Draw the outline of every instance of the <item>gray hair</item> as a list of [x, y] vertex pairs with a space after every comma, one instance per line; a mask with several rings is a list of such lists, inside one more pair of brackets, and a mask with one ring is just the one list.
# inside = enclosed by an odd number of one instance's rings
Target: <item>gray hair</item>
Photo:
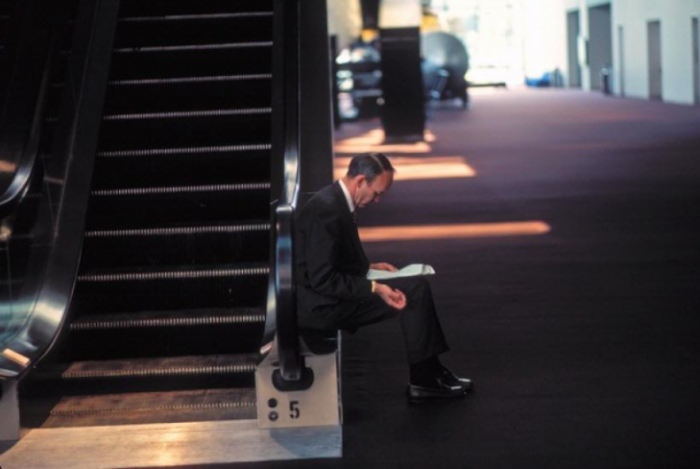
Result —
[[379, 175], [386, 171], [395, 172], [395, 170], [392, 165], [387, 156], [382, 153], [363, 153], [352, 158], [347, 173], [347, 177], [354, 178], [359, 175], [364, 175], [368, 182], [370, 183]]

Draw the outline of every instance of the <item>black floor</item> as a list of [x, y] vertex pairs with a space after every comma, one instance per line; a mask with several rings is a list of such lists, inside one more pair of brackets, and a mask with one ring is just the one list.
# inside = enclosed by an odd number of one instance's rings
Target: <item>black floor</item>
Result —
[[[474, 109], [466, 113], [446, 105], [429, 124], [436, 137], [431, 156], [464, 156], [477, 172], [476, 178], [397, 182], [381, 204], [361, 213], [361, 226], [539, 220], [551, 225], [551, 233], [539, 236], [368, 244], [370, 258], [397, 263], [430, 262], [439, 274], [431, 281], [452, 350], [444, 361], [456, 371], [474, 379], [478, 390], [465, 400], [417, 406], [407, 406], [403, 395], [407, 377], [399, 323], [384, 323], [343, 338], [344, 460], [255, 464], [249, 467], [331, 467], [614, 468], [698, 467], [700, 463], [700, 109], [565, 91], [518, 91], [473, 96]], [[377, 124], [351, 124], [341, 129], [337, 139], [360, 135]]]

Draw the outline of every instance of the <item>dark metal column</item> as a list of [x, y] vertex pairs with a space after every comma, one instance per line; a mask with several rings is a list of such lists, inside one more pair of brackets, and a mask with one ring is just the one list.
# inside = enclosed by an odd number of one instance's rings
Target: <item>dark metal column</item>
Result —
[[418, 27], [410, 28], [389, 28], [380, 30], [382, 59], [382, 81], [383, 101], [381, 116], [386, 142], [399, 141], [423, 141], [423, 136], [425, 119], [424, 104], [424, 92], [420, 53], [420, 32]]

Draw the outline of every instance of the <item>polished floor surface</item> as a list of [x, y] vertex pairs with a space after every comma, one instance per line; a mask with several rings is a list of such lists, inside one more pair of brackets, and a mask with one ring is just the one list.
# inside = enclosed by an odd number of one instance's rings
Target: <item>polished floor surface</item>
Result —
[[[466, 113], [445, 104], [428, 124], [435, 138], [424, 148], [401, 148], [389, 154], [409, 158], [461, 157], [476, 175], [397, 182], [381, 203], [360, 213], [360, 225], [368, 227], [545, 222], [550, 228], [548, 233], [374, 242], [366, 246], [371, 258], [401, 264], [429, 262], [438, 273], [431, 281], [452, 351], [443, 360], [454, 370], [474, 379], [478, 390], [465, 400], [410, 407], [405, 402], [406, 367], [400, 329], [395, 321], [365, 329], [344, 338], [344, 457], [342, 461], [262, 464], [251, 467], [609, 468], [697, 467], [700, 454], [700, 109], [561, 90], [500, 91], [473, 96], [473, 109]], [[345, 125], [336, 135], [345, 152], [372, 146], [377, 122]]]
[[143, 467], [179, 467], [185, 465], [200, 467], [222, 462], [288, 460], [312, 458], [337, 458], [341, 455], [342, 431], [341, 427], [305, 428], [262, 430], [258, 428], [257, 420], [229, 420], [225, 421], [191, 422], [63, 428], [43, 428], [29, 430], [19, 442], [0, 454], [0, 467], [7, 469], [113, 469]]

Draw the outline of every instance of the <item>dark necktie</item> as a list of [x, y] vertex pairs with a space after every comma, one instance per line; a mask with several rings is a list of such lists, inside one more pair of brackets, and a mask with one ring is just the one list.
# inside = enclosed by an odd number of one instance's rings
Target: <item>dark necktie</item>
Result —
[[356, 210], [352, 212], [352, 215], [353, 221], [356, 225], [358, 220], [358, 215], [357, 208]]

